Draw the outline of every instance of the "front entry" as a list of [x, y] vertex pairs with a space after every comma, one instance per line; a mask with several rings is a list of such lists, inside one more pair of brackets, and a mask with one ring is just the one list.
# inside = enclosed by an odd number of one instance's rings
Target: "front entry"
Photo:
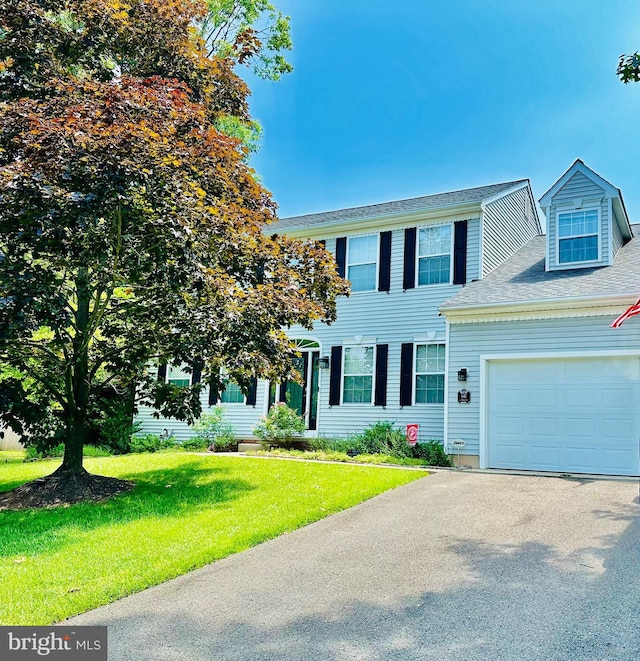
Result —
[[318, 343], [307, 340], [301, 340], [296, 343], [301, 355], [295, 359], [295, 367], [301, 377], [301, 383], [290, 380], [285, 381], [278, 386], [272, 385], [270, 393], [269, 407], [276, 401], [285, 403], [305, 419], [308, 430], [317, 430], [319, 367], [320, 352]]

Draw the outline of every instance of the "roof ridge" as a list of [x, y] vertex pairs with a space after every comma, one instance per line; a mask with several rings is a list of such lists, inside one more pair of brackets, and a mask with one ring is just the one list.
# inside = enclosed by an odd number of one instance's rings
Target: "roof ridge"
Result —
[[528, 177], [514, 180], [459, 189], [445, 191], [407, 198], [389, 200], [380, 202], [336, 209], [333, 209], [305, 214], [284, 217], [279, 219], [279, 221], [290, 221], [296, 219], [303, 219], [313, 217], [336, 214], [346, 214], [389, 205], [397, 205], [415, 203], [419, 201], [442, 196], [453, 196], [462, 194], [466, 194], [484, 189], [501, 188], [501, 190], [505, 190], [515, 185], [529, 182]]

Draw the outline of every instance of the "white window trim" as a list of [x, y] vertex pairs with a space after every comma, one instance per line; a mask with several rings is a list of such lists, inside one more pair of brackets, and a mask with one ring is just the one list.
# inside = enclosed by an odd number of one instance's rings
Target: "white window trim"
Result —
[[[418, 341], [414, 342], [413, 359], [413, 364], [412, 369], [413, 373], [412, 380], [412, 405], [422, 407], [444, 407], [447, 397], [446, 384], [447, 362], [447, 343], [443, 341], [432, 340], [428, 341]], [[419, 402], [416, 401], [417, 391], [417, 346], [426, 346], [427, 345], [443, 345], [445, 353], [445, 364], [442, 372], [422, 372], [419, 374], [441, 374], [445, 377], [444, 392], [444, 397], [443, 402], [439, 403]]]
[[373, 263], [371, 262], [361, 262], [351, 263], [349, 259], [350, 249], [350, 243], [352, 239], [357, 239], [375, 236], [376, 238], [376, 254], [375, 259], [376, 271], [374, 285], [373, 289], [359, 290], [352, 290], [351, 295], [366, 293], [376, 291], [378, 290], [380, 263], [380, 232], [376, 233], [364, 234], [349, 236], [347, 238], [345, 273], [346, 278], [350, 283], [349, 276], [349, 270], [350, 266], [358, 266]]
[[[435, 224], [425, 225], [417, 228], [416, 244], [415, 275], [415, 279], [416, 287], [432, 287], [452, 285], [453, 281], [453, 274], [454, 234], [454, 228], [452, 223], [439, 223]], [[438, 227], [444, 227], [446, 226], [450, 227], [450, 250], [449, 248], [450, 263], [449, 280], [445, 282], [430, 284], [419, 284], [420, 248], [420, 231], [424, 229], [430, 229]], [[441, 256], [439, 255], [425, 255], [424, 258]]]
[[[555, 236], [555, 261], [557, 266], [561, 268], [571, 268], [578, 266], [594, 264], [602, 260], [602, 230], [601, 207], [587, 207], [578, 209], [556, 209], [555, 220], [556, 227]], [[589, 236], [593, 236], [593, 234], [576, 235], [574, 236], [560, 237], [560, 215], [572, 213], [585, 213], [595, 211], [597, 214], [597, 223], [598, 255], [596, 259], [571, 262], [560, 262], [559, 248], [560, 240], [576, 238], [583, 238]]]
[[[340, 399], [341, 405], [348, 406], [374, 406], [375, 400], [376, 376], [377, 344], [363, 344], [351, 344], [343, 346], [341, 366], [341, 386]], [[346, 349], [353, 348], [369, 348], [369, 347], [373, 348], [373, 366], [372, 373], [371, 402], [344, 402], [344, 386], [346, 373], [345, 372]], [[350, 376], [367, 376], [365, 375], [347, 375]]]

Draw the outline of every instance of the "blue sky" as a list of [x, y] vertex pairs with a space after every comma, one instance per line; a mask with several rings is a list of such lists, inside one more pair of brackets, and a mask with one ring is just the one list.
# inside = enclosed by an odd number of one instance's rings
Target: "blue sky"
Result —
[[640, 50], [640, 7], [632, 0], [404, 0], [395, 4], [385, 0], [274, 0], [292, 20], [294, 72], [275, 84], [250, 78], [252, 115], [264, 125], [262, 149], [251, 161], [279, 205], [281, 217], [368, 204], [523, 178], [530, 178], [537, 200], [578, 157], [621, 190], [632, 222], [640, 222], [640, 83], [625, 86], [614, 77], [619, 54]]

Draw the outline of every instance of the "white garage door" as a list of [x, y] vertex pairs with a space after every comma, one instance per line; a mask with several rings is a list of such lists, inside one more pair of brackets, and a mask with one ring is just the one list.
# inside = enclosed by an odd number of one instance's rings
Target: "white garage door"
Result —
[[487, 431], [488, 466], [497, 468], [621, 475], [639, 475], [640, 415], [640, 356], [563, 359], [488, 361]]

